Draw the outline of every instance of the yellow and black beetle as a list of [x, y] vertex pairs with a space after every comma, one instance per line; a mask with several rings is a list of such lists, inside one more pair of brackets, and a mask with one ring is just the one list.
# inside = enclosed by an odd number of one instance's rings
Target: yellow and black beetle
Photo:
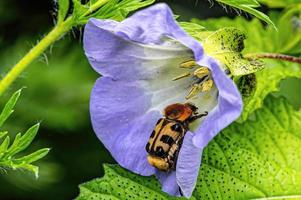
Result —
[[177, 157], [183, 141], [185, 135], [189, 128], [189, 123], [208, 114], [208, 111], [203, 114], [198, 114], [197, 112], [198, 108], [194, 105], [190, 103], [180, 104], [181, 103], [176, 103], [166, 107], [164, 110], [164, 118], [159, 119], [153, 131], [150, 136], [149, 140], [146, 146], [146, 150], [148, 153], [148, 162], [153, 166], [162, 171], [169, 171], [175, 169], [176, 165]]

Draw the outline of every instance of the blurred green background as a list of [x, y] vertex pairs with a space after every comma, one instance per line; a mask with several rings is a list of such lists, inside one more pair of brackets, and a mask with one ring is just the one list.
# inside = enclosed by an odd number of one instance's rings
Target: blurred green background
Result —
[[[110, 155], [96, 137], [91, 127], [89, 116], [89, 95], [94, 82], [98, 76], [90, 67], [83, 52], [81, 39], [82, 30], [75, 29], [51, 47], [40, 59], [35, 61], [29, 68], [14, 84], [0, 100], [2, 106], [13, 92], [22, 87], [27, 87], [23, 91], [15, 112], [4, 128], [13, 133], [25, 130], [37, 122], [41, 122], [41, 128], [38, 135], [28, 152], [41, 147], [51, 147], [50, 154], [36, 164], [40, 167], [40, 177], [36, 180], [33, 174], [22, 171], [13, 172], [9, 170], [2, 169], [0, 179], [0, 199], [72, 199], [78, 195], [78, 185], [84, 182], [103, 175], [102, 163], [115, 163]], [[0, 5], [0, 68], [1, 76], [23, 56], [54, 24], [55, 4], [53, 0], [1, 0]], [[203, 19], [224, 16], [234, 17], [237, 12], [231, 11], [226, 12], [219, 4], [212, 5], [207, 1], [199, 0], [197, 5], [195, 0], [172, 0], [164, 1], [169, 3], [182, 20], [188, 20], [192, 17], [197, 17]], [[301, 104], [301, 81], [296, 79], [289, 79], [281, 83], [281, 94], [289, 98], [296, 108], [300, 108]], [[267, 8], [263, 6], [262, 11], [267, 12]]]

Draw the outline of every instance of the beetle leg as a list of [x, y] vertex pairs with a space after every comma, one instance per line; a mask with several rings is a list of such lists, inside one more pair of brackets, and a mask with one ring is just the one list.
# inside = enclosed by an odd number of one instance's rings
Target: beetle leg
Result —
[[179, 188], [179, 192], [181, 196], [184, 196], [182, 191], [180, 187]]
[[188, 119], [188, 122], [192, 122], [196, 120], [197, 119], [201, 118], [208, 115], [208, 113], [206, 110], [204, 114], [200, 114], [192, 116]]

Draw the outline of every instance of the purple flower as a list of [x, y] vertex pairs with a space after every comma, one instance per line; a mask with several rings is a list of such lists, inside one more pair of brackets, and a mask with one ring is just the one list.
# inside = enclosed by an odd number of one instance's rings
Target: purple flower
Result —
[[[120, 165], [136, 173], [146, 176], [156, 174], [161, 183], [164, 191], [172, 195], [180, 195], [180, 189], [184, 196], [190, 197], [195, 186], [201, 161], [202, 152], [205, 147], [214, 137], [218, 133], [232, 122], [240, 115], [242, 108], [242, 102], [241, 97], [233, 81], [225, 74], [224, 70], [217, 61], [205, 54], [201, 44], [183, 31], [173, 18], [173, 14], [166, 4], [158, 4], [138, 12], [122, 22], [106, 20], [91, 19], [85, 27], [84, 38], [84, 49], [91, 65], [102, 76], [96, 82], [91, 95], [90, 109], [93, 128], [99, 138]], [[199, 113], [206, 111], [210, 113], [204, 120], [199, 120], [192, 124], [191, 129], [186, 134], [178, 158], [176, 170], [168, 173], [160, 171], [149, 165], [145, 148], [150, 135], [158, 119], [162, 117], [162, 112], [165, 107], [174, 103], [183, 103], [187, 101], [194, 103], [199, 109]]]

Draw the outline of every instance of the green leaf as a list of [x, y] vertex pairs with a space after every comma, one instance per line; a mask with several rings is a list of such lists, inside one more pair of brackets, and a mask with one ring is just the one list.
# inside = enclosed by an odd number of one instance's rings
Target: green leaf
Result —
[[[36, 161], [42, 158], [49, 152], [49, 148], [40, 149], [33, 153], [19, 157], [18, 158], [16, 154], [24, 150], [31, 144], [37, 133], [39, 128], [39, 123], [26, 130], [28, 131], [24, 134], [18, 133], [15, 138], [12, 144], [10, 146], [10, 138], [7, 131], [0, 132], [0, 138], [6, 136], [0, 145], [0, 168], [9, 168], [14, 170], [19, 169], [23, 169], [31, 171], [38, 177], [38, 167], [31, 164], [31, 163]], [[13, 111], [13, 107], [15, 106], [16, 102], [20, 96], [21, 90], [16, 91], [12, 96], [6, 104], [0, 116], [1, 120], [1, 126]]]
[[6, 131], [2, 131], [4, 132], [0, 132], [0, 139], [1, 139], [5, 136], [6, 136], [8, 132]]
[[253, 61], [253, 62], [244, 59], [241, 53], [244, 47], [244, 39], [246, 38], [244, 33], [238, 29], [234, 28], [224, 28], [210, 34], [203, 42], [203, 46], [206, 53], [211, 56], [218, 60], [229, 68], [233, 76], [239, 76], [248, 74], [256, 72], [261, 70], [265, 67], [261, 63]]
[[89, 6], [88, 5], [84, 5], [80, 3], [82, 2], [79, 0], [73, 0], [73, 17], [77, 19], [84, 15], [89, 9]]
[[[81, 25], [86, 24], [88, 20], [92, 17], [100, 19], [111, 19], [119, 21], [123, 20], [129, 13], [136, 10], [149, 5], [155, 2], [155, 0], [113, 0], [103, 3], [105, 1], [99, 0], [95, 0], [91, 1], [87, 4], [83, 5], [79, 0], [73, 0], [74, 5], [74, 9], [73, 16], [77, 25]], [[100, 2], [101, 4], [102, 2], [101, 6], [95, 6], [99, 4]], [[97, 7], [97, 9], [93, 8]]]
[[143, 177], [132, 173], [122, 168], [117, 165], [110, 165], [106, 164], [104, 167], [105, 172], [105, 176], [102, 178], [95, 179], [89, 182], [80, 185], [80, 194], [77, 198], [77, 200], [108, 199], [130, 199], [134, 200], [149, 199], [163, 199], [161, 200], [170, 199], [186, 199], [184, 198], [173, 198], [162, 192], [160, 186], [159, 182], [153, 177]]
[[265, 66], [269, 66], [267, 68], [261, 71], [256, 73], [256, 85], [254, 89], [254, 95], [244, 96], [244, 110], [241, 116], [241, 120], [246, 120], [250, 114], [254, 112], [254, 111], [262, 106], [263, 100], [269, 93], [278, 91], [280, 81], [286, 78], [290, 77], [294, 77], [301, 78], [301, 66], [295, 63], [291, 63], [272, 60], [265, 60]]
[[258, 0], [259, 2], [267, 5], [268, 7], [273, 8], [283, 8], [296, 4], [300, 3], [300, 0]]
[[205, 38], [202, 38], [203, 34], [202, 35], [199, 33], [204, 33], [204, 31], [206, 31], [205, 27], [202, 26], [196, 23], [190, 22], [179, 22], [179, 25], [190, 35], [200, 41], [201, 41]]
[[90, 16], [100, 19], [112, 19], [120, 21], [122, 20], [131, 12], [154, 3], [154, 0], [113, 0], [115, 1], [111, 1], [104, 5], [103, 8], [96, 12], [92, 15]]
[[23, 136], [20, 132], [17, 134], [11, 146], [9, 147], [10, 140], [9, 136], [7, 136], [0, 146], [0, 166], [3, 167], [14, 169], [25, 169], [31, 171], [35, 174], [36, 177], [38, 177], [38, 167], [31, 164], [31, 163], [36, 161], [42, 158], [48, 154], [49, 150], [48, 148], [44, 148], [36, 151], [36, 152], [20, 157], [16, 158], [16, 154], [24, 150], [30, 145], [37, 133], [39, 126], [39, 124], [32, 126]]
[[0, 158], [2, 158], [6, 153], [8, 147], [10, 143], [10, 138], [8, 135], [1, 144], [0, 147]]
[[265, 106], [255, 113], [255, 121], [251, 120], [241, 124], [234, 124], [225, 130], [214, 139], [205, 150], [203, 154], [203, 163], [199, 178], [198, 186], [195, 195], [199, 197], [213, 194], [215, 198], [219, 197], [221, 199], [227, 198], [232, 199], [249, 199], [278, 196], [287, 196], [301, 194], [301, 161], [299, 158], [301, 155], [301, 112], [294, 111], [292, 107], [283, 99], [276, 99], [270, 96], [265, 101]]
[[68, 12], [69, 8], [69, 2], [70, 4], [69, 0], [58, 0], [58, 17], [57, 15], [58, 20], [58, 24], [59, 24], [64, 21], [65, 18]]
[[264, 21], [273, 27], [277, 30], [276, 26], [275, 25], [271, 19], [268, 16], [261, 12], [255, 9], [256, 8], [260, 6], [260, 4], [255, 0], [217, 0], [217, 2], [228, 5], [235, 8], [242, 10], [248, 13], [253, 15], [258, 18]]
[[13, 143], [7, 151], [7, 154], [4, 156], [8, 157], [20, 152], [27, 148], [31, 143], [35, 137], [37, 133], [39, 128], [39, 124], [37, 124], [28, 129], [26, 133], [25, 133], [22, 137], [20, 133], [16, 135], [15, 139]]
[[[202, 158], [202, 163], [196, 187], [192, 199], [228, 199], [232, 200], [241, 199], [250, 199], [274, 197], [301, 197], [301, 111], [296, 111], [282, 98], [276, 99], [270, 95], [265, 101], [265, 106], [255, 113], [256, 121], [247, 121], [242, 124], [234, 123], [217, 136], [204, 150]], [[105, 177], [93, 180], [87, 183], [80, 185], [80, 196], [76, 199], [105, 199], [109, 198], [124, 199], [172, 199], [172, 197], [167, 198], [160, 190], [158, 183], [154, 177], [143, 177], [127, 171], [115, 165], [105, 165]]]
[[296, 54], [301, 52], [301, 25], [300, 27], [301, 21], [301, 3], [299, 4], [294, 6], [287, 10], [280, 18], [278, 22], [278, 25], [280, 34], [279, 34], [277, 40], [278, 38], [279, 44], [280, 52], [285, 53]]
[[279, 26], [278, 32], [268, 27], [263, 26], [261, 22], [257, 18], [249, 21], [242, 17], [236, 17], [235, 19], [231, 19], [224, 17], [216, 19], [209, 19], [205, 20], [193, 19], [192, 22], [197, 23], [205, 28], [210, 31], [215, 31], [222, 28], [227, 27], [234, 27], [246, 33], [247, 38], [245, 41], [245, 47], [243, 53], [267, 52], [274, 53], [301, 53], [301, 48], [297, 45], [300, 45], [301, 41], [299, 37], [301, 31], [301, 27], [298, 25], [301, 20], [301, 6], [291, 7], [292, 8], [287, 9], [276, 16], [274, 20], [278, 28]]
[[21, 93], [21, 90], [17, 90], [19, 91], [15, 92], [6, 104], [0, 115], [0, 128], [3, 124], [7, 119], [14, 111], [13, 109]]
[[24, 156], [20, 158], [15, 159], [15, 162], [18, 163], [23, 163], [21, 162], [27, 163], [31, 163], [36, 161], [44, 157], [49, 153], [50, 149], [48, 148], [45, 148], [38, 150], [35, 152], [28, 155]]

